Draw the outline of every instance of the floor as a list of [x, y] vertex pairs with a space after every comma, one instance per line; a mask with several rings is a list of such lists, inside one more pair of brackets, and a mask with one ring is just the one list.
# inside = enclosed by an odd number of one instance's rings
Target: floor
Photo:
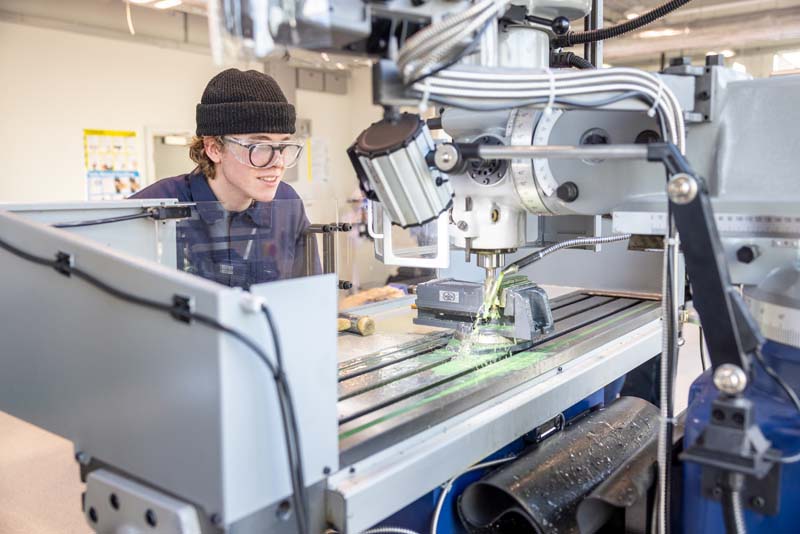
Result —
[[[83, 490], [71, 442], [29, 424], [0, 411], [0, 534], [87, 534], [91, 532], [81, 513], [81, 494]], [[352, 356], [371, 352], [412, 339], [431, 330], [426, 327], [408, 326], [409, 308], [375, 314], [377, 331], [386, 335], [367, 338], [348, 336], [340, 338], [340, 348]], [[680, 352], [676, 398], [676, 414], [685, 408], [690, 384], [701, 371], [697, 327], [687, 326], [684, 333], [685, 343]], [[551, 298], [567, 292], [571, 288], [547, 288]]]

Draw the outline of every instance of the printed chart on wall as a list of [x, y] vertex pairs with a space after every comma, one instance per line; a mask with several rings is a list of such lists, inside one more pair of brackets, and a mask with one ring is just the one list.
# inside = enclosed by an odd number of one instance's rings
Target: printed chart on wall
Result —
[[87, 200], [106, 200], [123, 199], [141, 189], [141, 179], [139, 171], [139, 162], [136, 132], [130, 131], [84, 129], [84, 149], [87, 184]]

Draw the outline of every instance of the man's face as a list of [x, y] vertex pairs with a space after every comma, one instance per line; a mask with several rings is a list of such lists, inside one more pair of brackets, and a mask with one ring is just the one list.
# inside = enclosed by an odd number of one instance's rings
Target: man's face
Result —
[[[269, 148], [261, 146], [252, 150], [247, 147], [261, 143], [278, 145], [291, 140], [291, 136], [284, 134], [268, 134], [245, 134], [224, 136], [224, 147], [220, 148], [212, 138], [206, 138], [206, 150], [210, 158], [216, 163], [217, 179], [226, 180], [229, 185], [248, 198], [261, 202], [269, 202], [273, 199], [286, 169], [285, 158], [277, 148], [269, 160], [258, 159], [259, 155], [269, 152]], [[251, 154], [257, 166], [252, 165]]]

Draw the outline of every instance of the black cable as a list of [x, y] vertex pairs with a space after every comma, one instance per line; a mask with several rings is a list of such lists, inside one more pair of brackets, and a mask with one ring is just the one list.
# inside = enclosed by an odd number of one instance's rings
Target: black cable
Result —
[[[266, 305], [262, 305], [262, 311], [265, 316], [273, 342], [279, 372], [283, 378], [280, 383], [284, 390], [285, 401], [281, 404], [284, 426], [284, 431], [288, 451], [294, 450], [296, 454], [293, 466], [290, 462], [290, 467], [292, 471], [294, 492], [293, 497], [295, 504], [296, 513], [302, 517], [305, 524], [308, 517], [308, 506], [305, 492], [304, 473], [302, 458], [302, 450], [292, 396], [283, 369], [283, 362], [282, 351], [274, 320], [270, 311]], [[289, 443], [291, 438], [294, 443]]]
[[[189, 319], [230, 335], [252, 350], [267, 367], [275, 382], [281, 412], [293, 489], [293, 498], [295, 502], [297, 527], [301, 533], [309, 532], [306, 528], [307, 517], [306, 513], [305, 488], [303, 481], [302, 464], [299, 435], [290, 389], [283, 372], [282, 357], [277, 332], [268, 309], [263, 305], [263, 310], [270, 329], [276, 353], [277, 368], [255, 341], [240, 332], [222, 324], [212, 317], [190, 311], [180, 310], [181, 318]], [[43, 266], [50, 267], [64, 274], [74, 275], [100, 290], [118, 299], [146, 308], [164, 312], [174, 316], [176, 312], [175, 306], [143, 298], [116, 288], [75, 266], [67, 264], [63, 259], [50, 260], [26, 252], [0, 239], [0, 248], [24, 260]]]
[[151, 213], [148, 211], [136, 214], [100, 219], [80, 221], [65, 223], [54, 224], [53, 227], [58, 228], [71, 228], [107, 224], [150, 217]]
[[561, 48], [581, 44], [600, 41], [622, 35], [645, 26], [661, 18], [675, 10], [690, 2], [692, 0], [671, 0], [634, 19], [630, 20], [618, 25], [599, 29], [580, 32], [569, 32], [563, 35], [557, 36], [552, 40], [552, 48]]
[[591, 62], [580, 56], [571, 53], [567, 57], [567, 61], [569, 65], [581, 69], [594, 69], [595, 67]]
[[756, 350], [754, 354], [759, 363], [769, 376], [773, 378], [777, 384], [781, 387], [800, 413], [800, 399], [796, 393], [765, 360], [760, 350]]
[[552, 52], [551, 54], [550, 67], [554, 68], [573, 67], [580, 69], [594, 69], [595, 67], [591, 62], [582, 57], [571, 52]]

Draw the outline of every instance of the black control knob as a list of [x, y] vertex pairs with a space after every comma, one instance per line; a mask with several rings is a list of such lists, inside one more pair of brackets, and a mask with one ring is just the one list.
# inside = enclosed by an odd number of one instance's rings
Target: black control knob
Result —
[[561, 200], [565, 202], [572, 202], [576, 200], [579, 195], [579, 191], [578, 187], [575, 183], [570, 181], [562, 184], [558, 187], [556, 191], [557, 197]]
[[564, 35], [569, 31], [570, 27], [570, 23], [569, 19], [563, 16], [559, 16], [554, 19], [551, 24], [551, 28], [556, 35]]
[[737, 260], [742, 263], [748, 264], [755, 260], [759, 255], [759, 251], [757, 245], [746, 245], [739, 248], [736, 253]]

